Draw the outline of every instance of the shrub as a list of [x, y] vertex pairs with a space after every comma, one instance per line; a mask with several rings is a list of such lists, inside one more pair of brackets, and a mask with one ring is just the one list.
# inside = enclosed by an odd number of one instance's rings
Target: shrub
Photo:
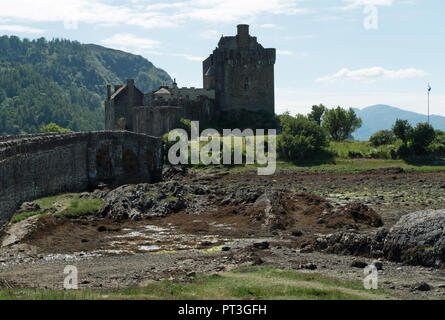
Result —
[[408, 121], [406, 120], [402, 120], [398, 119], [395, 123], [392, 129], [393, 132], [396, 137], [402, 140], [403, 143], [406, 144], [411, 134], [412, 128]]
[[287, 116], [282, 119], [283, 134], [278, 138], [277, 145], [277, 149], [279, 156], [285, 160], [308, 160], [323, 149], [323, 148], [328, 146], [328, 138], [326, 132], [320, 127], [316, 123], [312, 122], [305, 117], [300, 115], [296, 117]]
[[426, 123], [419, 123], [412, 131], [410, 137], [411, 145], [415, 154], [420, 155], [425, 155], [428, 147], [434, 141], [436, 137], [436, 132], [430, 124]]
[[348, 158], [355, 159], [359, 159], [363, 158], [363, 154], [359, 151], [349, 151], [348, 154]]
[[49, 124], [44, 126], [40, 128], [40, 133], [64, 133], [73, 132], [69, 129], [63, 128], [54, 123], [49, 123]]
[[376, 147], [383, 145], [388, 145], [393, 143], [396, 141], [396, 137], [392, 130], [382, 130], [378, 132], [371, 136], [370, 141], [371, 144]]

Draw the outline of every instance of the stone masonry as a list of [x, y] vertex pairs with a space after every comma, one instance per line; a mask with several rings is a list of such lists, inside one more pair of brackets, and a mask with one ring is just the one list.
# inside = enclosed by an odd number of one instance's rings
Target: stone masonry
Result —
[[[275, 111], [274, 78], [274, 67], [276, 59], [276, 49], [267, 49], [257, 42], [257, 38], [249, 35], [249, 25], [238, 25], [238, 31], [236, 36], [221, 37], [217, 47], [213, 52], [203, 63], [203, 88], [196, 88], [178, 87], [176, 79], [170, 87], [168, 83], [162, 83], [158, 90], [145, 95], [136, 88], [132, 79], [127, 80], [127, 84], [123, 86], [115, 86], [113, 94], [109, 84], [105, 103], [106, 123], [106, 130], [126, 130], [158, 136], [162, 135], [177, 127], [181, 118], [207, 123], [213, 121], [219, 117], [234, 110], [263, 111], [273, 115]], [[256, 128], [256, 124], [252, 122], [251, 127]]]
[[22, 203], [46, 196], [55, 195], [67, 192], [77, 192], [96, 187], [102, 182], [115, 186], [129, 183], [150, 182], [156, 182], [162, 178], [162, 143], [161, 139], [131, 132], [118, 132], [102, 131], [93, 132], [58, 134], [27, 135], [23, 136], [0, 137], [0, 230], [9, 220]]

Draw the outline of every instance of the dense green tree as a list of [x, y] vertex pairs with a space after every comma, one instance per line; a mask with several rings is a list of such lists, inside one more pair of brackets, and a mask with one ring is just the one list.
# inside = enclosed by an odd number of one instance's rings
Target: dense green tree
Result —
[[318, 105], [314, 105], [313, 104], [311, 113], [308, 114], [308, 119], [316, 123], [320, 126], [321, 126], [323, 116], [326, 111], [326, 107], [322, 104]]
[[304, 116], [300, 115], [293, 117], [288, 114], [280, 116], [283, 131], [277, 142], [277, 150], [280, 157], [285, 160], [295, 161], [296, 160], [309, 160], [324, 148], [328, 146], [329, 142], [328, 137], [325, 130]]
[[2, 88], [0, 88], [0, 104], [7, 98], [6, 91]]
[[71, 130], [64, 128], [61, 127], [54, 123], [50, 123], [50, 124], [44, 126], [40, 128], [40, 132], [43, 133], [64, 133], [71, 132]]
[[335, 141], [342, 141], [349, 138], [353, 132], [362, 126], [362, 120], [358, 117], [353, 109], [346, 110], [340, 107], [334, 109], [330, 109], [326, 110], [323, 119], [323, 126], [327, 131], [331, 137]]
[[430, 124], [426, 123], [418, 123], [416, 127], [412, 130], [410, 135], [411, 145], [415, 154], [419, 155], [423, 155], [427, 153], [426, 151], [428, 146], [435, 140], [436, 136], [436, 132]]
[[408, 120], [402, 120], [398, 119], [395, 123], [392, 129], [392, 130], [397, 138], [401, 139], [405, 145], [408, 141], [413, 129], [409, 123]]
[[60, 39], [49, 41], [43, 38], [31, 41], [13, 36], [1, 36], [0, 41], [0, 135], [27, 133], [37, 133], [43, 125], [53, 122], [61, 127], [76, 131], [100, 130], [104, 128], [104, 110], [103, 103], [106, 93], [106, 84], [111, 83], [117, 84], [125, 82], [126, 78], [135, 78], [137, 87], [146, 92], [156, 89], [162, 81], [172, 80], [165, 71], [156, 68], [148, 61], [142, 57], [93, 45], [83, 45], [78, 42]]

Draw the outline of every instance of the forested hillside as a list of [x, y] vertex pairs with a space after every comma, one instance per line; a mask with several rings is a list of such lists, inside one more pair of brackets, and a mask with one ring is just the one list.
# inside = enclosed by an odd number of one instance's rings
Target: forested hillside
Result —
[[93, 130], [99, 130], [104, 128], [104, 112], [103, 103], [106, 93], [106, 83], [117, 84], [124, 83], [127, 77], [136, 79], [136, 85], [144, 92], [156, 89], [162, 81], [171, 81], [170, 76], [164, 71], [155, 67], [145, 58], [120, 51], [105, 48], [95, 45], [86, 45], [71, 41], [56, 39], [52, 41], [47, 41], [43, 38], [31, 41], [13, 36], [9, 37], [4, 36], [0, 38], [0, 135], [28, 133], [38, 132], [42, 126], [52, 122], [74, 131]]

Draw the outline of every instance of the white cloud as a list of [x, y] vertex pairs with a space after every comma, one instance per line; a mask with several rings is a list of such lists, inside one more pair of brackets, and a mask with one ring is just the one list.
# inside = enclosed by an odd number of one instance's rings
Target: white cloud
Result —
[[115, 34], [113, 37], [101, 41], [103, 44], [113, 48], [128, 51], [139, 52], [158, 48], [161, 46], [161, 42], [159, 41], [147, 38], [139, 38], [133, 34], [125, 33]]
[[200, 34], [200, 37], [204, 39], [216, 39], [220, 37], [221, 37], [222, 34], [216, 30], [208, 30]]
[[264, 28], [277, 28], [278, 26], [274, 24], [261, 24], [263, 25], [259, 25], [259, 27]]
[[361, 7], [370, 5], [375, 6], [391, 6], [394, 2], [394, 0], [343, 0], [348, 3], [350, 3], [343, 8], [346, 9], [353, 9]]
[[275, 52], [279, 55], [293, 55], [293, 52], [288, 50], [278, 50]]
[[303, 13], [304, 9], [299, 8], [296, 0], [203, 0], [189, 0], [171, 3], [155, 2], [148, 5], [146, 0], [134, 0], [120, 5], [115, 2], [107, 2], [103, 0], [16, 0], [14, 1], [3, 1], [0, 13], [0, 19], [10, 19], [18, 21], [37, 22], [55, 22], [76, 21], [80, 23], [97, 24], [109, 26], [122, 24], [133, 25], [148, 28], [161, 28], [178, 26], [189, 21], [202, 21], [210, 23], [229, 23], [253, 20], [261, 14], [288, 15]]
[[339, 72], [321, 77], [316, 80], [319, 81], [332, 81], [336, 80], [345, 79], [367, 81], [373, 81], [381, 79], [387, 79], [391, 80], [423, 77], [427, 75], [427, 72], [419, 69], [413, 68], [402, 69], [396, 70], [389, 70], [382, 67], [373, 67], [371, 68], [366, 68], [355, 70], [350, 70], [346, 68], [341, 69]]
[[201, 62], [205, 60], [205, 58], [197, 56], [195, 56], [187, 54], [177, 53], [179, 54], [170, 54], [173, 56], [186, 58], [188, 60], [193, 61], [197, 61]]
[[44, 30], [36, 28], [29, 27], [20, 25], [0, 25], [0, 32], [6, 32], [21, 33], [40, 34], [44, 33]]

